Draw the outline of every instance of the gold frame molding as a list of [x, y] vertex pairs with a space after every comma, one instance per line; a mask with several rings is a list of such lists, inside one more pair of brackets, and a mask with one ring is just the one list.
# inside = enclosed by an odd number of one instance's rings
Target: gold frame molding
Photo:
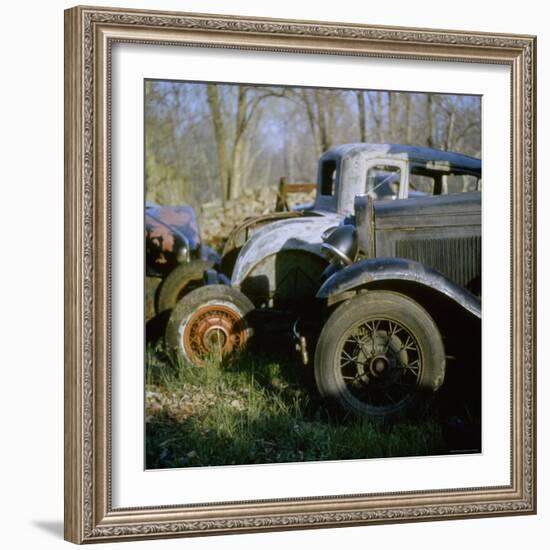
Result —
[[[419, 521], [536, 513], [535, 307], [536, 194], [535, 187], [535, 158], [536, 37], [530, 36], [389, 27], [334, 23], [86, 7], [76, 7], [65, 11], [65, 479], [65, 538], [74, 543], [344, 526], [411, 521]], [[210, 47], [430, 60], [507, 65], [511, 70], [512, 154], [512, 272], [511, 482], [508, 486], [385, 494], [270, 500], [114, 510], [111, 503], [110, 428], [110, 129], [111, 46], [117, 42]]]

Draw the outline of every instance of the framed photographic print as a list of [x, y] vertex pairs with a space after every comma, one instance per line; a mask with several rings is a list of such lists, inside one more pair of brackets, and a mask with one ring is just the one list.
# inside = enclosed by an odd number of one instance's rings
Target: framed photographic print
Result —
[[535, 513], [535, 473], [535, 37], [101, 8], [76, 7], [65, 12], [65, 226], [66, 230], [65, 353], [65, 537], [76, 543]]

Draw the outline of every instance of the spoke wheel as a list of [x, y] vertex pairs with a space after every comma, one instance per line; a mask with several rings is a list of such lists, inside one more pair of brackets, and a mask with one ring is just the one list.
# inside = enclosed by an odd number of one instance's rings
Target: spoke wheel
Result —
[[247, 326], [240, 311], [233, 304], [215, 302], [198, 309], [189, 319], [183, 328], [182, 335], [182, 344], [187, 355], [201, 359], [211, 356], [218, 358], [245, 345], [248, 335]]
[[408, 329], [394, 319], [375, 318], [370, 321], [359, 322], [343, 335], [338, 347], [340, 375], [347, 390], [353, 397], [366, 405], [379, 408], [380, 412], [386, 408], [390, 409], [408, 399], [416, 390], [421, 376], [422, 358], [417, 341]]
[[428, 313], [415, 302], [402, 295], [387, 291], [373, 291], [354, 298], [333, 313], [322, 330], [317, 347], [315, 359], [315, 372], [317, 384], [321, 393], [348, 411], [377, 420], [389, 420], [410, 409], [424, 390], [436, 390], [443, 382], [445, 366], [443, 344], [438, 330]]
[[181, 299], [173, 309], [168, 322], [165, 339], [167, 350], [175, 363], [183, 362], [199, 365], [210, 359], [218, 359], [244, 347], [250, 339], [252, 332], [249, 317], [254, 307], [247, 297], [235, 289], [222, 285], [210, 285], [195, 289]]

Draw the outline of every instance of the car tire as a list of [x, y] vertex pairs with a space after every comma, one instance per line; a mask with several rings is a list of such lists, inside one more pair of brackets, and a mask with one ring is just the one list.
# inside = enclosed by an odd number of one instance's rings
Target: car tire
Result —
[[411, 412], [425, 394], [437, 390], [443, 382], [445, 374], [445, 352], [440, 332], [429, 314], [416, 302], [404, 295], [389, 291], [368, 291], [350, 300], [333, 312], [321, 331], [315, 353], [315, 380], [321, 395], [346, 411], [373, 421], [383, 422], [392, 421], [407, 412]]
[[180, 264], [169, 273], [160, 284], [156, 292], [155, 309], [157, 314], [173, 309], [176, 304], [184, 295], [202, 284], [204, 273], [214, 265], [214, 261], [200, 260], [193, 260], [189, 262]]
[[166, 348], [170, 357], [175, 364], [187, 363], [200, 365], [210, 358], [218, 359], [243, 348], [249, 343], [253, 333], [251, 317], [255, 305], [240, 291], [225, 285], [208, 285], [192, 291], [179, 301], [173, 309], [167, 324], [165, 339]]

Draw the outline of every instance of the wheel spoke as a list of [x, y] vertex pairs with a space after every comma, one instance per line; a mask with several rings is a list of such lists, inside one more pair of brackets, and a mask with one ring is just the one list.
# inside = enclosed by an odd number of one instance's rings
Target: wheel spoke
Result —
[[391, 321], [388, 321], [388, 329], [389, 327], [388, 334], [388, 340], [390, 340], [395, 336], [402, 330], [400, 326], [395, 323]]
[[398, 407], [416, 388], [422, 368], [418, 345], [412, 333], [398, 321], [387, 319], [373, 319], [366, 321], [349, 331], [340, 347], [340, 376], [348, 391], [357, 399], [371, 407], [377, 408]]
[[356, 360], [345, 360], [341, 362], [340, 367], [341, 370], [351, 366], [355, 368], [359, 365], [362, 367], [366, 364]]
[[350, 376], [342, 375], [342, 378], [345, 380], [350, 380], [353, 382], [355, 382], [361, 379], [361, 373], [359, 373], [354, 376]]
[[355, 357], [353, 357], [346, 352], [346, 351], [342, 349], [342, 354], [347, 362], [350, 363], [362, 363]]
[[358, 347], [367, 357], [369, 354], [366, 349], [366, 347], [370, 342], [371, 346], [373, 342], [372, 333], [372, 329], [366, 330], [367, 331], [361, 330], [367, 327], [367, 324], [359, 327], [353, 332], [348, 335], [345, 341], [345, 344], [350, 344]]
[[403, 363], [401, 364], [403, 368], [410, 371], [416, 376], [418, 376], [420, 369], [420, 367], [419, 360], [417, 359], [411, 363], [405, 364]]
[[403, 345], [399, 350], [399, 352], [404, 351], [409, 351], [416, 350], [416, 346], [414, 341], [410, 335], [407, 335], [407, 339]]

